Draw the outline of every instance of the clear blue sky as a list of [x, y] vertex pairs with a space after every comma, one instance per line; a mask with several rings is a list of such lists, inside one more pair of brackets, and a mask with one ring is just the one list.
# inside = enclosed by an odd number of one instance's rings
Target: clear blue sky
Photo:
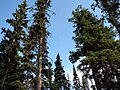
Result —
[[[52, 34], [51, 37], [50, 36], [48, 40], [49, 46], [49, 57], [53, 60], [53, 64], [54, 63], [56, 56], [59, 53], [63, 62], [64, 67], [67, 72], [65, 73], [70, 73], [72, 70], [72, 64], [68, 61], [69, 51], [75, 50], [74, 49], [74, 43], [72, 39], [74, 27], [73, 29], [72, 25], [74, 24], [69, 23], [67, 19], [71, 17], [72, 10], [74, 10], [78, 5], [82, 4], [82, 6], [86, 8], [90, 8], [90, 6], [93, 0], [52, 0], [52, 8], [51, 6], [50, 10], [55, 12], [57, 14], [52, 16], [50, 22], [51, 22], [51, 26], [48, 29], [51, 33]], [[0, 19], [0, 28], [5, 27], [7, 28], [8, 26], [8, 24], [6, 24], [5, 20], [9, 18], [12, 18], [12, 14], [20, 3], [23, 1], [21, 0], [2, 0], [0, 4], [0, 12], [1, 10]], [[30, 5], [35, 3], [33, 2], [37, 0], [27, 0]], [[0, 39], [1, 41], [1, 37]]]

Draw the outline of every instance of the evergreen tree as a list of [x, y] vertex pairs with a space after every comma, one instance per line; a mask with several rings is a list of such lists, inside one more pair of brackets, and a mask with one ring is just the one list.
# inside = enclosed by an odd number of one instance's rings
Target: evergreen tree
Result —
[[73, 66], [73, 88], [76, 90], [80, 90], [81, 88], [80, 81], [76, 71], [74, 65]]
[[23, 29], [25, 29], [27, 26], [28, 21], [26, 20], [27, 16], [26, 14], [27, 10], [26, 5], [27, 7], [26, 1], [24, 0], [22, 4], [18, 5], [19, 8], [18, 9], [17, 8], [15, 13], [13, 13], [13, 17], [15, 18], [11, 19], [7, 19], [6, 22], [10, 24], [12, 26], [12, 30], [8, 29], [2, 28], [2, 33], [4, 33], [4, 36], [0, 44], [0, 73], [1, 71], [0, 76], [0, 89], [3, 90], [23, 90], [24, 88], [22, 82], [23, 84], [24, 78], [24, 72], [21, 67], [22, 61], [22, 56], [19, 54], [22, 53], [22, 48], [21, 43], [24, 37], [25, 37], [25, 33]]
[[66, 90], [66, 82], [67, 80], [65, 76], [65, 72], [62, 65], [59, 53], [56, 58], [55, 65], [54, 74], [54, 78], [55, 78], [54, 82], [56, 86], [56, 90], [62, 90], [63, 87], [64, 89], [65, 90]]
[[101, 9], [104, 17], [108, 20], [108, 22], [112, 24], [114, 28], [115, 26], [120, 36], [120, 0], [96, 0], [94, 1], [96, 2], [91, 5], [94, 11], [96, 6], [97, 7]]
[[49, 24], [48, 18], [47, 14], [48, 16], [48, 9], [50, 6], [50, 2], [52, 1], [48, 0], [37, 0], [35, 3], [35, 7], [33, 7], [31, 11], [33, 12], [33, 19], [32, 24], [29, 28], [29, 33], [27, 42], [28, 41], [27, 53], [28, 52], [30, 57], [32, 58], [31, 61], [34, 61], [34, 65], [36, 69], [36, 71], [34, 71], [35, 76], [37, 76], [35, 80], [35, 81], [37, 85], [37, 90], [42, 90], [46, 88], [46, 80], [48, 80], [46, 74], [47, 76], [49, 64], [50, 63], [48, 59], [48, 53], [47, 48], [48, 50], [47, 43], [47, 39], [50, 34], [47, 30], [47, 24]]
[[[104, 26], [103, 19], [97, 19], [97, 17], [90, 13], [87, 9], [83, 9], [80, 7], [78, 7], [73, 13], [73, 17], [69, 20], [74, 23], [74, 27], [76, 27], [76, 30], [74, 31], [75, 35], [73, 38], [76, 44], [76, 51], [72, 51], [70, 57], [70, 61], [73, 63], [81, 59], [79, 58], [85, 56], [85, 58], [81, 60], [79, 65], [78, 67], [83, 73], [85, 77], [91, 80], [93, 80], [95, 81], [95, 85], [97, 90], [103, 90], [101, 89], [109, 90], [113, 89], [114, 90], [119, 90], [120, 82], [119, 77], [120, 73], [119, 72], [120, 66], [120, 62], [119, 60], [120, 56], [120, 52], [119, 48], [120, 42], [118, 39], [116, 42], [115, 38], [115, 34], [111, 28]], [[90, 73], [91, 71], [92, 73], [92, 74]], [[94, 86], [93, 88], [95, 88]]]
[[[4, 76], [1, 81], [2, 82], [1, 87], [3, 89], [6, 78], [8, 75], [8, 71], [13, 72], [9, 70], [8, 70], [10, 65], [4, 64], [6, 60], [10, 62], [11, 57], [15, 62], [12, 62], [11, 60], [11, 66], [13, 63], [13, 67], [10, 68], [16, 67], [15, 69], [11, 69], [11, 70], [15, 70], [17, 67], [17, 70], [19, 74], [16, 73], [15, 75], [23, 78], [19, 78], [17, 79], [21, 81], [16, 81], [19, 83], [13, 83], [17, 85], [21, 84], [20, 85], [24, 82], [26, 90], [27, 89], [35, 89], [40, 90], [47, 89], [49, 85], [50, 89], [51, 88], [52, 78], [52, 73], [51, 64], [48, 59], [48, 53], [47, 48], [48, 50], [47, 43], [47, 39], [50, 34], [46, 29], [47, 29], [47, 24], [49, 23], [48, 18], [48, 9], [50, 6], [50, 0], [37, 0], [35, 4], [35, 9], [33, 6], [31, 10], [33, 13], [33, 20], [30, 20], [32, 24], [32, 25], [28, 27], [27, 22], [28, 24], [28, 20], [26, 20], [27, 16], [26, 11], [27, 13], [28, 8], [26, 8], [27, 4], [26, 5], [26, 0], [24, 0], [24, 3], [18, 6], [21, 9], [17, 10], [16, 9], [16, 13], [13, 13], [14, 19], [8, 19], [7, 22], [12, 26], [14, 30], [10, 30], [2, 29], [5, 34], [5, 36], [2, 42], [1, 43], [1, 65], [1, 71], [3, 71], [5, 66], [6, 65], [8, 66], [7, 72], [1, 74], [1, 77]], [[3, 57], [6, 56], [6, 59], [3, 60]], [[13, 87], [17, 87], [16, 86], [12, 86], [12, 88], [12, 90], [14, 89]], [[7, 47], [3, 49], [3, 45]], [[6, 55], [9, 53], [11, 55]], [[5, 51], [8, 50], [8, 52]], [[15, 67], [14, 65], [15, 63]]]

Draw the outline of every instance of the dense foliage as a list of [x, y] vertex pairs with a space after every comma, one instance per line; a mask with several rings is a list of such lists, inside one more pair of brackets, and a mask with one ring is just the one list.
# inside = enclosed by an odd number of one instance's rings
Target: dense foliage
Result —
[[[120, 41], [117, 35], [120, 34], [120, 0], [94, 0], [91, 8], [95, 11], [96, 8], [101, 8], [102, 18], [99, 18], [86, 9], [85, 9], [80, 6], [72, 12], [72, 18], [69, 19], [69, 22], [72, 22], [75, 29], [73, 32], [74, 34], [73, 39], [75, 43], [76, 51], [70, 51], [69, 59], [73, 65], [73, 78], [66, 78], [66, 73], [62, 65], [62, 61], [59, 54], [57, 56], [54, 64], [56, 64], [53, 71], [53, 65], [48, 55], [49, 51], [48, 44], [48, 38], [51, 33], [47, 30], [50, 23], [49, 20], [50, 18], [49, 9], [51, 6], [51, 0], [36, 0], [33, 6], [28, 6], [26, 0], [22, 0], [24, 1], [21, 3], [13, 14], [13, 18], [7, 19], [6, 21], [11, 27], [7, 29], [2, 27], [1, 34], [3, 34], [3, 37], [0, 43], [0, 90], [92, 90], [120, 90]], [[104, 26], [106, 19], [111, 26]], [[82, 76], [78, 75], [75, 66], [80, 71]], [[80, 65], [76, 66], [75, 62], [76, 64], [77, 61]], [[81, 79], [78, 78], [81, 77]]]
[[[118, 90], [120, 87], [119, 75], [120, 75], [119, 71], [120, 67], [120, 52], [119, 48], [120, 42], [119, 40], [115, 40], [115, 34], [113, 30], [111, 28], [104, 26], [104, 22], [103, 19], [98, 19], [86, 9], [82, 9], [80, 5], [74, 12], [73, 10], [73, 17], [68, 21], [73, 22], [74, 26], [76, 29], [74, 32], [75, 36], [73, 38], [76, 44], [76, 51], [72, 51], [70, 57], [70, 61], [73, 63], [81, 59], [79, 58], [84, 56], [85, 58], [81, 60], [79, 65], [78, 68], [83, 72], [84, 76], [90, 79], [90, 80], [94, 80], [95, 84], [95, 85], [91, 86], [95, 89], [100, 90], [104, 89], [107, 90], [116, 89]], [[92, 73], [92, 74], [90, 73], [91, 71]]]
[[27, 8], [26, 7], [27, 5], [25, 0], [22, 5], [21, 3], [18, 7], [19, 7], [13, 15], [14, 18], [12, 19], [7, 19], [6, 22], [12, 26], [12, 29], [8, 29], [2, 28], [2, 33], [4, 33], [4, 36], [0, 44], [0, 72], [1, 70], [0, 77], [0, 88], [3, 90], [16, 90], [17, 87], [17, 90], [22, 90], [23, 88], [23, 84], [21, 83], [25, 80], [22, 68], [22, 64], [23, 62], [22, 58], [20, 54], [21, 52], [22, 54], [23, 50], [21, 46], [22, 41], [25, 36], [25, 33], [23, 29], [27, 27], [27, 22], [29, 22], [25, 19], [27, 18], [26, 13]]
[[65, 89], [63, 90], [67, 90], [67, 80], [65, 76], [65, 72], [62, 65], [60, 57], [59, 53], [56, 58], [55, 64], [55, 68], [56, 67], [54, 71], [55, 75], [54, 74], [55, 80], [54, 80], [57, 90], [62, 90], [63, 87]]
[[47, 30], [47, 25], [49, 22], [47, 17], [48, 13], [47, 11], [50, 6], [50, 2], [52, 1], [48, 0], [37, 0], [36, 4], [35, 2], [35, 6], [33, 9], [32, 7], [33, 15], [32, 14], [33, 18], [32, 24], [29, 28], [28, 42], [30, 46], [28, 49], [28, 52], [35, 57], [33, 57], [34, 59], [32, 60], [35, 60], [36, 67], [36, 71], [37, 70], [35, 74], [37, 77], [36, 76], [37, 88], [39, 90], [47, 88], [45, 86], [46, 81], [45, 83], [46, 79], [47, 81], [47, 76], [46, 76], [48, 72], [47, 66], [48, 67], [49, 67], [49, 63], [50, 63], [48, 60], [48, 53], [47, 48], [48, 50], [47, 43], [47, 39], [50, 33]]

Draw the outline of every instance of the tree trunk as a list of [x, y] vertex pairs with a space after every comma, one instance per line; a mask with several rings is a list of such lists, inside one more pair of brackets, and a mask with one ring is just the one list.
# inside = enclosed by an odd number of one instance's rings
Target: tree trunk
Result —
[[93, 75], [95, 83], [95, 85], [97, 89], [98, 90], [100, 90], [99, 81], [98, 79], [100, 78], [96, 76], [99, 74], [97, 72], [96, 73], [97, 69], [95, 70], [95, 68], [92, 68]]
[[39, 51], [39, 55], [37, 56], [39, 56], [38, 61], [38, 79], [37, 86], [37, 90], [42, 90], [42, 66], [43, 52], [43, 48], [42, 44], [43, 42], [43, 38], [41, 37], [39, 42], [40, 44], [39, 49], [38, 53]]

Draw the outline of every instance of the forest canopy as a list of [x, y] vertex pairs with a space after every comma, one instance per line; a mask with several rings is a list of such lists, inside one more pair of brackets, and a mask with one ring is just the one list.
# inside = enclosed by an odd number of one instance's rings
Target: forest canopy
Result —
[[[75, 10], [71, 11], [72, 15], [68, 20], [68, 22], [73, 23], [73, 33], [71, 37], [74, 42], [75, 48], [69, 51], [69, 60], [61, 59], [61, 55], [58, 53], [56, 53], [56, 60], [51, 60], [51, 56], [49, 56], [49, 51], [50, 53], [49, 46], [50, 46], [48, 40], [52, 34], [48, 29], [51, 24], [51, 13], [53, 14], [57, 13], [51, 10], [53, 0], [35, 0], [34, 5], [30, 6], [27, 0], [23, 0], [23, 2], [19, 4], [16, 8], [15, 12], [11, 13], [12, 17], [6, 20], [6, 23], [12, 28], [6, 27], [1, 27], [1, 36], [2, 38], [0, 42], [0, 90], [119, 90], [120, 86], [120, 42], [119, 38], [120, 32], [120, 0], [91, 0], [92, 3], [89, 8], [91, 8], [92, 11], [78, 4], [77, 8]], [[72, 66], [72, 80], [67, 73], [66, 69], [64, 67], [62, 61], [71, 62]], [[99, 18], [95, 15], [98, 8], [101, 10], [101, 15]], [[68, 62], [66, 65], [70, 66]], [[59, 30], [59, 26], [54, 26], [57, 27]], [[60, 23], [57, 20], [56, 23]], [[57, 48], [55, 46], [56, 50], [60, 47]], [[65, 42], [68, 42], [67, 39]], [[61, 33], [57, 31], [57, 29], [56, 32]], [[67, 16], [66, 19], [67, 20]]]

